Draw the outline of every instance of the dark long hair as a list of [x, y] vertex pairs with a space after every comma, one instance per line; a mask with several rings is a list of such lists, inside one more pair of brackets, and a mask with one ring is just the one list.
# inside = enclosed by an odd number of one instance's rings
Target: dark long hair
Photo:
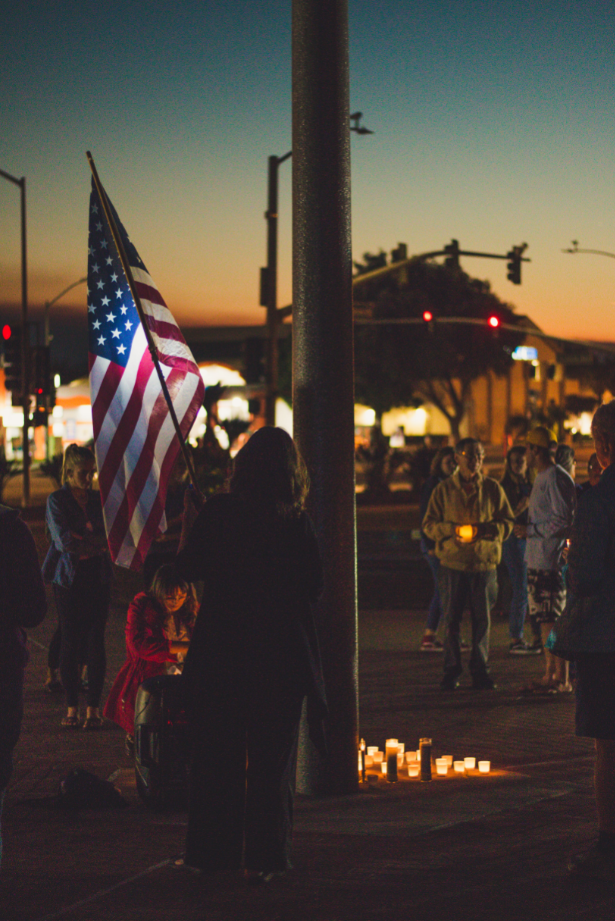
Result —
[[236, 456], [232, 475], [229, 484], [229, 492], [282, 517], [296, 517], [303, 509], [309, 489], [309, 476], [304, 463], [291, 437], [281, 428], [266, 426], [256, 431]]

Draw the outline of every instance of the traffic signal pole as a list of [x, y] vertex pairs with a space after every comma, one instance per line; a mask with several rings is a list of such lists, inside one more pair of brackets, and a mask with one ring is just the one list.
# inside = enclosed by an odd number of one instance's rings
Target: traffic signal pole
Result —
[[30, 467], [29, 444], [28, 438], [30, 401], [29, 388], [29, 349], [28, 326], [27, 273], [26, 199], [26, 178], [22, 177], [19, 179], [0, 169], [0, 175], [20, 188], [21, 196], [21, 247], [22, 275], [22, 315], [21, 319], [22, 335], [22, 368], [21, 387], [23, 419], [22, 441], [23, 467], [23, 482], [22, 507], [27, 508], [30, 503]]

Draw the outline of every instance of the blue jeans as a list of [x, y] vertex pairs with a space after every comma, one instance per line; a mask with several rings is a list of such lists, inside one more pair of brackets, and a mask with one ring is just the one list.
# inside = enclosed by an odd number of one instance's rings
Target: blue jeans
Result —
[[438, 583], [438, 575], [440, 567], [440, 560], [432, 553], [430, 554], [426, 545], [422, 538], [420, 544], [422, 554], [430, 568], [434, 583], [434, 592], [430, 604], [426, 625], [426, 629], [434, 633], [437, 631], [442, 614], [442, 609]]
[[512, 535], [502, 544], [502, 560], [507, 569], [512, 587], [512, 598], [510, 606], [509, 625], [510, 638], [515, 641], [523, 638], [524, 623], [528, 608], [527, 579], [527, 566], [524, 559], [526, 544], [525, 539]]

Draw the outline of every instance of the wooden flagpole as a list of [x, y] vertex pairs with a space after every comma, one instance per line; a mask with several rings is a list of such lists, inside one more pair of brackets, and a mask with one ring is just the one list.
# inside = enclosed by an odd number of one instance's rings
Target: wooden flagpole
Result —
[[176, 413], [161, 369], [155, 344], [146, 320], [140, 299], [120, 234], [114, 219], [103, 187], [99, 179], [96, 167], [91, 153], [87, 150], [86, 155], [90, 166], [93, 178], [127, 280], [146, 338], [148, 348], [158, 375], [159, 381], [177, 434], [192, 486], [200, 497], [204, 498], [196, 480], [196, 476], [188, 449], [181, 432]]

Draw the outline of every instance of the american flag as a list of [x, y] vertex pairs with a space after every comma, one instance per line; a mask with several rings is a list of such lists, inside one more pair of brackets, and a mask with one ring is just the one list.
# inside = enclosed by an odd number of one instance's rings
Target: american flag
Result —
[[[89, 223], [88, 310], [90, 385], [95, 446], [105, 524], [111, 557], [118, 565], [138, 571], [155, 536], [166, 530], [165, 504], [169, 475], [180, 450], [180, 444], [147, 343], [145, 334], [95, 185], [92, 180]], [[202, 404], [204, 387], [197, 365], [178, 327], [109, 201], [109, 206], [119, 232], [182, 434], [186, 438]]]

